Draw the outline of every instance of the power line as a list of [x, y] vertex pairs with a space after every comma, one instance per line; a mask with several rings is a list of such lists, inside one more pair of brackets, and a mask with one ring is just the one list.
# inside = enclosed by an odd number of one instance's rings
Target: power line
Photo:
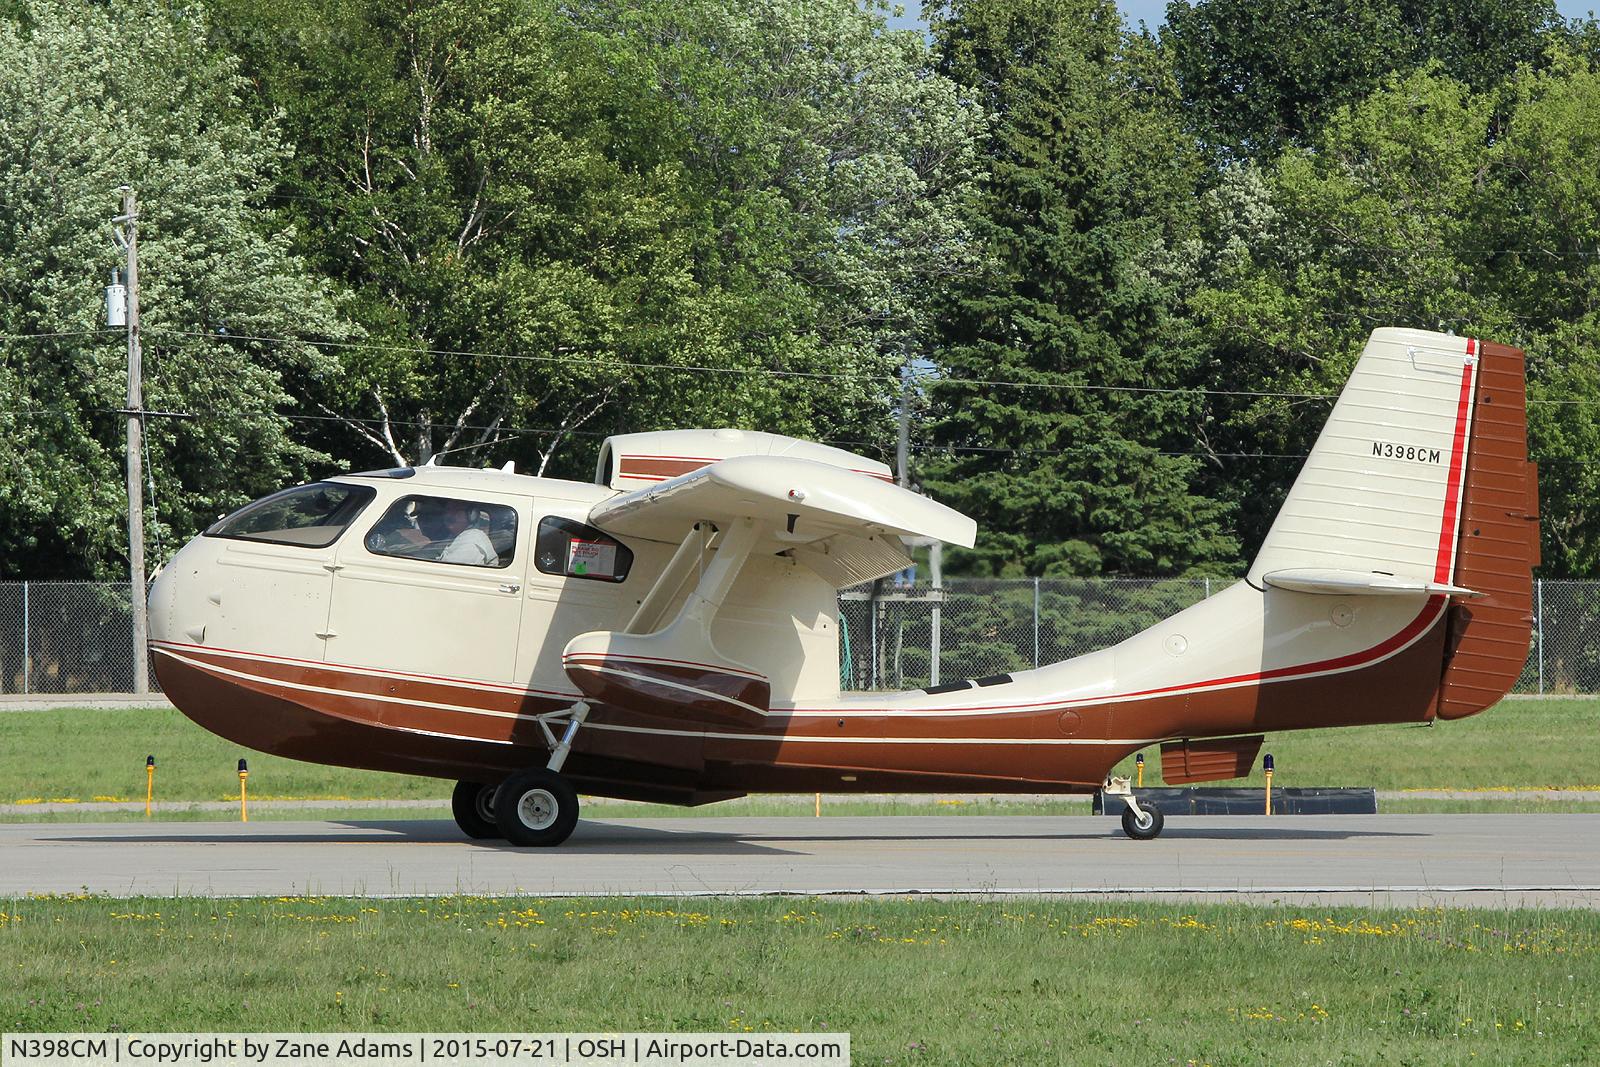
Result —
[[[1339, 393], [1274, 390], [1242, 390], [1196, 387], [1167, 387], [1065, 382], [1030, 382], [1000, 379], [954, 378], [933, 374], [913, 375], [920, 381], [936, 385], [965, 385], [995, 388], [1050, 389], [1070, 391], [1106, 392], [1193, 397], [1204, 396], [1263, 399], [1334, 400]], [[261, 335], [213, 334], [203, 331], [181, 331], [162, 327], [160, 332], [217, 340], [242, 340], [286, 344], [298, 343], [425, 355], [487, 358], [565, 364], [591, 364], [594, 360], [569, 356], [541, 356], [458, 349], [441, 349], [370, 342], [341, 342], [308, 340]], [[824, 380], [854, 380], [899, 381], [892, 375], [772, 370], [764, 368], [718, 367], [608, 360], [604, 364], [632, 369], [692, 373], [711, 373], [799, 377]], [[1530, 399], [1529, 404], [1598, 404], [1600, 400], [1560, 400]]]
[[[1337, 394], [1300, 392], [1205, 389], [1201, 387], [1166, 387], [1064, 382], [1032, 382], [920, 375], [917, 379], [935, 384], [1049, 389], [1096, 392], [1120, 392], [1158, 395], [1304, 399], [1330, 399]], [[346, 342], [288, 338], [264, 335], [226, 334], [160, 328], [159, 332], [220, 341], [244, 341], [286, 344], [300, 344], [424, 355], [511, 360], [568, 365], [596, 363], [593, 359], [572, 356], [520, 354], [461, 349], [441, 349], [374, 342]], [[796, 377], [809, 379], [896, 382], [898, 377], [890, 374], [798, 371], [761, 368], [671, 364], [607, 359], [602, 361], [604, 366], [683, 373], [711, 373], [769, 377]], [[158, 328], [148, 327], [145, 332], [154, 332]]]
[[[948, 377], [936, 373], [913, 375], [916, 380], [933, 385], [944, 385], [1199, 397], [1204, 396], [1258, 399], [1335, 400], [1339, 393], [1274, 390], [1217, 389], [1201, 387], [1171, 387]], [[251, 334], [218, 334], [205, 331], [145, 326], [142, 332], [180, 335], [215, 341], [243, 341], [282, 344], [296, 344], [425, 355], [494, 359], [569, 365], [592, 365], [596, 360], [578, 356], [546, 356], [464, 349], [443, 349], [375, 342], [345, 342]], [[672, 364], [603, 359], [604, 366], [681, 373], [707, 373], [831, 380], [897, 382], [893, 374], [805, 371], [762, 368]], [[1600, 403], [1600, 399], [1570, 399], [1529, 398], [1529, 405], [1565, 405], [1586, 406]], [[346, 416], [278, 415], [284, 418], [355, 422], [381, 426], [384, 420], [362, 419]], [[0, 339], [28, 339], [37, 337], [80, 336], [105, 332], [89, 330], [36, 334], [0, 335]], [[390, 425], [456, 429], [454, 424], [389, 421]], [[1328, 315], [1370, 319], [1367, 315], [1332, 312]], [[517, 432], [546, 432], [528, 428]], [[465, 429], [483, 429], [487, 427], [461, 427]]]
[[69, 337], [76, 337], [105, 334], [120, 334], [122, 331], [106, 328], [79, 330], [29, 332], [25, 333], [6, 333], [0, 334], [0, 341], [30, 340]]
[[[1006, 456], [1018, 458], [1098, 454], [1098, 450], [1087, 448], [1020, 448], [993, 446], [944, 445], [912, 443], [909, 450], [923, 456]], [[554, 436], [604, 438], [613, 435], [605, 431], [575, 429], [567, 430], [533, 427], [496, 427], [391, 419], [388, 425], [439, 430], [492, 431], [517, 436]], [[1304, 461], [1310, 452], [1287, 453], [1198, 450], [1152, 450], [1145, 455], [1166, 458], [1190, 458], [1226, 460]], [[255, 413], [233, 417], [247, 421], [270, 421], [354, 423], [380, 427], [384, 420], [337, 415], [309, 415], [278, 413]], [[887, 445], [856, 440], [824, 439], [817, 442], [837, 447], [889, 454]], [[46, 410], [0, 409], [0, 416], [45, 417], [67, 417], [67, 412]], [[224, 421], [228, 415], [170, 412], [145, 412], [201, 422]], [[1587, 468], [1589, 461], [1577, 456], [1543, 456], [1537, 461], [1542, 465], [1578, 464]], [[125, 414], [124, 409], [97, 408], [84, 410], [100, 414]], [[503, 439], [462, 447], [474, 449], [504, 443]]]
[[[306, 344], [321, 347], [456, 357], [479, 358], [572, 365], [601, 363], [604, 367], [646, 370], [660, 370], [689, 373], [732, 374], [838, 380], [896, 381], [893, 374], [802, 371], [780, 369], [671, 364], [570, 356], [521, 354], [461, 349], [442, 349], [373, 342], [345, 342], [231, 333], [222, 334], [160, 327], [160, 333], [197, 337], [217, 341], [243, 341], [285, 344]], [[157, 328], [147, 328], [147, 333]]]
[[[1386, 244], [1375, 242], [1337, 240], [1318, 244], [1317, 250], [1354, 254], [1369, 253], [1383, 255], [1431, 255], [1438, 254], [1474, 257], [1516, 254], [1548, 258], [1583, 259], [1600, 258], [1600, 248], [1565, 250], [1520, 246], [1493, 247], [1455, 246], [1444, 244]], [[332, 211], [364, 218], [368, 215], [362, 205], [301, 193], [272, 192], [255, 194], [260, 199], [306, 203]], [[1341, 236], [1343, 232], [1330, 226], [1310, 224], [1304, 227], [1303, 232], [1327, 235]], [[1250, 251], [1268, 253], [1280, 250], [1279, 246], [1252, 246]]]

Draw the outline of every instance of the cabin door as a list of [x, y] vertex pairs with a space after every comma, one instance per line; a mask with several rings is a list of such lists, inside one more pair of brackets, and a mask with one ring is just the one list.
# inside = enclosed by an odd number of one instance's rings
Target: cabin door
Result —
[[525, 498], [431, 487], [428, 492], [405, 496], [390, 504], [370, 526], [343, 540], [334, 577], [325, 659], [333, 663], [439, 677], [506, 684], [514, 682], [522, 618], [522, 593], [528, 557], [528, 502]]

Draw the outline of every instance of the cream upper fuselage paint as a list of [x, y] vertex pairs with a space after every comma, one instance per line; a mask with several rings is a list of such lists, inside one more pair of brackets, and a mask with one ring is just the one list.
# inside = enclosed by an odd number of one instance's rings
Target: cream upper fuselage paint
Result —
[[[690, 803], [759, 790], [1093, 790], [1122, 755], [1153, 742], [1342, 724], [1428, 720], [1477, 636], [1514, 645], [1538, 538], [1523, 437], [1520, 352], [1443, 335], [1394, 330], [1375, 332], [1247, 578], [1108, 650], [1000, 679], [901, 693], [840, 693], [837, 589], [903, 566], [901, 536], [971, 543], [971, 521], [890, 484], [886, 468], [862, 457], [769, 435], [703, 430], [615, 437], [603, 448], [597, 485], [439, 466], [388, 476], [341, 476], [251, 520], [243, 510], [186, 546], [157, 577], [150, 601], [153, 659], [175, 705], [208, 728], [252, 747], [308, 760], [489, 782], [544, 760], [551, 736], [541, 720], [583, 701], [590, 707], [565, 770], [585, 792]], [[1520, 505], [1524, 525], [1483, 523]]]

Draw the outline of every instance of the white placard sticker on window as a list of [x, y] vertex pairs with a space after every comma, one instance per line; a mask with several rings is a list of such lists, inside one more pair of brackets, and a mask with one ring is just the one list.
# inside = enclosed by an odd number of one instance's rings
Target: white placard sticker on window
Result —
[[574, 539], [570, 543], [568, 557], [567, 572], [572, 575], [609, 578], [614, 577], [616, 572], [616, 544]]

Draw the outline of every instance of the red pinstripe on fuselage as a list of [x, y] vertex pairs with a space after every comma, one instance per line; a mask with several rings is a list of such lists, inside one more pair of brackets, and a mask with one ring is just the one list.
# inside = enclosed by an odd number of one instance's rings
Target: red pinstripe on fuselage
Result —
[[[671, 779], [677, 789], [719, 790], [881, 788], [1091, 788], [1126, 753], [1158, 739], [1367, 721], [1415, 721], [1430, 717], [1442, 650], [1443, 597], [1434, 596], [1399, 630], [1359, 652], [1297, 664], [1109, 695], [1004, 702], [1005, 685], [983, 691], [991, 703], [962, 705], [954, 693], [944, 702], [865, 697], [771, 710], [757, 726], [735, 729], [635, 707], [597, 706], [580, 735], [570, 771], [594, 793]], [[159, 676], [177, 705], [209, 728], [262, 749], [325, 762], [448, 776], [497, 775], [540, 758], [544, 745], [537, 717], [578, 700], [576, 691], [487, 683], [165, 641], [151, 643]], [[1440, 530], [1436, 581], [1448, 582], [1456, 544], [1475, 362], [1469, 358], [1463, 372]], [[283, 728], [230, 720], [223, 705], [229, 691], [251, 694], [247, 702], [263, 716], [280, 716]], [[704, 464], [692, 457], [650, 457], [656, 460]], [[1360, 711], [1364, 693], [1382, 712]], [[306, 741], [319, 737], [329, 746], [320, 750]]]

